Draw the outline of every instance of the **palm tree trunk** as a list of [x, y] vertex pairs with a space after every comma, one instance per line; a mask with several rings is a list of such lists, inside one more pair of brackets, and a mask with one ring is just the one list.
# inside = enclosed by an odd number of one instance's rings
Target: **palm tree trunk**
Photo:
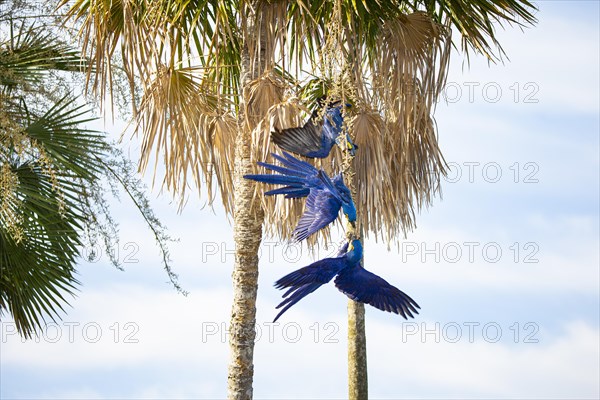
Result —
[[[262, 225], [264, 218], [264, 213], [259, 202], [254, 199], [254, 183], [243, 178], [243, 175], [253, 173], [251, 158], [251, 133], [257, 123], [256, 116], [246, 115], [248, 84], [259, 77], [264, 65], [262, 54], [257, 54], [252, 62], [248, 41], [257, 40], [252, 37], [244, 36], [241, 53], [240, 80], [243, 96], [238, 115], [238, 134], [236, 139], [235, 154], [234, 187], [235, 187], [234, 220], [235, 263], [232, 275], [234, 294], [230, 326], [230, 361], [228, 369], [228, 399], [248, 400], [253, 398], [253, 360], [256, 318], [256, 301], [258, 285], [258, 252], [262, 237]], [[256, 35], [255, 26], [256, 17], [253, 11], [257, 9], [257, 3], [249, 8], [249, 14], [242, 16], [242, 23], [246, 23], [246, 31]], [[258, 32], [259, 41], [263, 38], [263, 32]]]
[[[348, 396], [349, 400], [364, 400], [368, 399], [368, 384], [366, 340], [365, 325], [365, 313], [364, 304], [349, 300], [348, 303]], [[347, 152], [344, 156], [342, 168], [343, 170], [344, 178], [354, 199], [356, 198], [356, 175], [352, 157]], [[356, 230], [349, 222], [346, 226], [346, 231], [347, 239], [351, 240], [358, 237], [363, 238], [361, 227], [357, 225]]]
[[365, 320], [365, 313], [364, 304], [349, 300], [348, 305], [348, 374], [349, 400], [364, 400], [368, 398], [367, 354], [366, 349]]
[[263, 213], [259, 204], [254, 204], [253, 199], [254, 186], [251, 182], [243, 178], [243, 174], [252, 173], [252, 168], [250, 160], [250, 133], [242, 122], [236, 142], [235, 167], [235, 201], [234, 220], [235, 262], [232, 278], [233, 282], [234, 294], [230, 325], [230, 361], [228, 371], [228, 399], [251, 400], [253, 393], [253, 355], [255, 335], [255, 326], [258, 268], [258, 251], [262, 237], [262, 229]]

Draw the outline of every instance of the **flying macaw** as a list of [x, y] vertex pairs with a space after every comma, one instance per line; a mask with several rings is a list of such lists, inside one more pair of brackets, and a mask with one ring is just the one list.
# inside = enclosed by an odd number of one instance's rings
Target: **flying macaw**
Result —
[[261, 162], [257, 164], [280, 174], [273, 174], [244, 175], [244, 178], [271, 184], [286, 185], [283, 187], [265, 192], [265, 196], [272, 195], [284, 194], [286, 198], [298, 198], [307, 197], [304, 212], [293, 232], [294, 240], [301, 241], [328, 225], [336, 219], [341, 208], [350, 223], [354, 224], [357, 217], [356, 209], [350, 191], [344, 183], [342, 174], [335, 175], [333, 180], [322, 170], [317, 169], [309, 163], [297, 159], [287, 152], [283, 152], [283, 157], [272, 153], [273, 157], [277, 159], [283, 166], [278, 166]]
[[289, 289], [283, 294], [284, 299], [277, 307], [282, 309], [275, 318], [273, 323], [287, 310], [303, 298], [336, 277], [334, 282], [336, 287], [354, 301], [365, 303], [383, 311], [399, 314], [405, 318], [409, 317], [413, 318], [413, 313], [418, 314], [419, 305], [410, 297], [378, 276], [366, 270], [361, 263], [363, 250], [360, 240], [356, 239], [344, 245], [336, 257], [322, 259], [310, 265], [297, 270], [281, 278], [274, 284], [277, 289]]
[[[317, 111], [313, 112], [311, 118], [301, 127], [297, 127], [273, 131], [271, 135], [272, 141], [282, 149], [311, 158], [324, 158], [328, 156], [333, 146], [337, 144], [347, 149], [353, 157], [357, 147], [352, 141], [349, 135], [345, 133], [345, 140], [340, 136], [343, 126], [343, 117], [341, 111], [342, 106], [340, 101], [329, 104], [321, 121], [315, 125], [313, 121], [317, 119], [318, 115]], [[318, 103], [321, 104], [322, 100], [321, 98]]]

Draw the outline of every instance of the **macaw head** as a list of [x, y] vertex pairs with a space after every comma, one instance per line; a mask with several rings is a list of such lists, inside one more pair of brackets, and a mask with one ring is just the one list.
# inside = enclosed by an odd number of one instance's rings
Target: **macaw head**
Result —
[[346, 132], [345, 139], [346, 137], [345, 144], [345, 150], [347, 150], [349, 152], [352, 157], [354, 157], [358, 148], [358, 146], [354, 143], [353, 142], [349, 134], [347, 133]]
[[351, 260], [355, 262], [359, 262], [361, 259], [363, 255], [363, 249], [361, 241], [358, 239], [353, 239], [349, 244], [347, 253]]
[[349, 251], [348, 249], [350, 242], [344, 242], [344, 243], [339, 249], [338, 254], [337, 252], [337, 257], [339, 257], [343, 256]]
[[356, 149], [358, 149], [358, 146], [354, 144], [351, 138], [348, 133], [344, 133], [346, 134], [341, 134], [336, 137], [336, 144], [340, 147], [342, 151], [346, 151], [350, 152], [351, 156], [354, 157], [356, 152]]
[[353, 203], [351, 192], [344, 183], [342, 174], [340, 173], [333, 177], [332, 182], [342, 202], [342, 210], [344, 214], [351, 223], [355, 222], [357, 217], [357, 213], [354, 202]]
[[349, 222], [353, 223], [356, 221], [357, 217], [357, 212], [354, 204], [352, 200], [350, 198], [350, 203], [343, 203], [342, 205], [342, 209], [344, 213]]
[[335, 138], [335, 142], [342, 150], [343, 151], [348, 151], [353, 158], [356, 154], [356, 149], [357, 151], [358, 147], [352, 140], [352, 139], [348, 133], [344, 133], [340, 134]]

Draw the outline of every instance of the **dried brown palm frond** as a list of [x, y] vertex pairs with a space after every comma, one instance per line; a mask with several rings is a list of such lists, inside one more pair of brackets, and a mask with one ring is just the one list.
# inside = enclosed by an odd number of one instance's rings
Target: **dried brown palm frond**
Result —
[[[237, 131], [237, 124], [235, 119], [230, 113], [214, 116], [210, 122], [210, 133], [209, 140], [206, 144], [209, 149], [208, 154], [200, 159], [195, 164], [203, 164], [204, 160], [209, 159], [209, 168], [202, 170], [203, 176], [208, 177], [213, 173], [221, 196], [220, 197], [225, 210], [228, 215], [233, 215], [234, 195], [233, 164], [235, 149], [235, 142]], [[214, 200], [213, 193], [213, 180], [210, 178], [206, 178], [206, 188], [209, 198], [209, 205]]]
[[249, 82], [244, 89], [246, 101], [245, 106], [245, 114], [249, 126], [255, 126], [265, 117], [272, 106], [281, 102], [286, 88], [286, 82], [272, 70], [269, 70], [256, 79]]
[[253, 145], [252, 154], [252, 162], [270, 160], [270, 153], [280, 150], [270, 141], [271, 132], [275, 129], [284, 129], [303, 125], [306, 117], [309, 113], [305, 106], [301, 104], [296, 97], [288, 97], [287, 99], [281, 100], [268, 108], [260, 122], [252, 132], [252, 141]]
[[226, 208], [231, 208], [230, 195], [226, 191], [232, 188], [230, 167], [233, 160], [234, 132], [235, 127], [232, 118], [225, 115], [223, 110], [218, 110], [216, 100], [211, 92], [207, 93], [201, 83], [201, 70], [190, 68], [176, 68], [161, 66], [142, 98], [137, 119], [137, 129], [143, 132], [140, 166], [142, 171], [146, 169], [153, 154], [156, 162], [161, 152], [165, 169], [165, 178], [163, 183], [171, 192], [180, 193], [183, 200], [189, 177], [198, 188], [202, 188], [202, 176], [204, 177], [210, 202], [212, 202], [212, 184], [213, 174], [217, 177], [218, 183], [223, 185], [220, 192], [227, 195], [224, 201]]
[[[430, 203], [439, 189], [439, 182], [444, 166], [431, 116], [444, 82], [450, 47], [449, 31], [435, 22], [424, 13], [418, 12], [381, 21], [377, 41], [371, 50], [356, 59], [356, 53], [339, 50], [349, 48], [347, 43], [359, 43], [363, 40], [348, 25], [343, 32], [338, 28], [345, 23], [333, 21], [324, 31], [336, 35], [326, 42], [319, 59], [319, 69], [326, 75], [328, 95], [332, 98], [348, 101], [356, 106], [346, 112], [346, 120], [351, 135], [359, 148], [354, 162], [348, 170], [356, 189], [355, 201], [358, 209], [358, 225], [365, 237], [371, 234], [389, 243], [396, 241], [414, 227], [415, 210]], [[348, 168], [349, 164], [344, 162], [341, 152], [333, 151], [331, 158], [321, 165], [329, 172]]]
[[386, 141], [387, 137], [385, 124], [380, 113], [372, 110], [364, 110], [357, 113], [349, 122], [350, 133], [359, 149], [354, 160], [354, 169], [356, 173], [354, 184], [357, 192], [356, 203], [357, 210], [361, 210], [359, 226], [366, 232], [374, 232], [376, 239], [379, 235], [379, 231], [384, 225], [384, 221], [394, 221], [398, 219], [390, 212], [389, 202], [393, 200], [389, 188], [392, 177], [388, 163], [389, 151]]
[[[112, 63], [118, 53], [132, 93], [136, 130], [142, 134], [142, 151], [139, 170], [146, 170], [151, 160], [163, 159], [165, 167], [163, 184], [183, 202], [187, 188], [195, 184], [200, 190], [206, 189], [209, 205], [214, 199], [213, 178], [217, 179], [216, 183], [225, 209], [231, 212], [233, 187], [232, 172], [234, 139], [237, 129], [231, 114], [239, 100], [239, 34], [233, 4], [215, 1], [187, 2], [149, 2], [141, 0], [75, 0], [65, 17], [81, 24], [80, 35], [86, 55], [92, 60], [92, 68], [88, 72], [88, 84], [101, 101], [112, 98], [113, 77], [116, 73]], [[139, 88], [143, 93], [138, 105], [134, 95]], [[66, 0], [60, 6], [67, 4]]]
[[[152, 5], [142, 8], [137, 0], [77, 0], [71, 4], [64, 18], [81, 22], [79, 34], [82, 42], [82, 55], [89, 59], [86, 84], [102, 103], [106, 97], [112, 98], [114, 70], [113, 63], [115, 52], [119, 50], [123, 59], [122, 67], [129, 80], [131, 93], [134, 97], [134, 75], [147, 71], [147, 66], [156, 50], [154, 47], [152, 31], [146, 23], [148, 15]], [[65, 0], [60, 2], [57, 8], [69, 4], [69, 0]], [[135, 101], [131, 103], [135, 106]]]
[[[390, 181], [380, 200], [386, 208], [380, 210], [383, 215], [378, 224], [388, 242], [414, 227], [414, 210], [430, 203], [433, 197], [434, 189], [439, 187], [440, 174], [443, 170], [443, 162], [431, 119], [438, 96], [445, 82], [445, 74], [450, 51], [449, 31], [432, 21], [427, 14], [419, 12], [403, 16], [394, 21], [388, 21], [382, 30], [382, 54], [374, 64], [373, 81], [374, 98], [381, 108], [386, 127], [385, 132], [386, 157], [374, 160], [384, 162], [375, 169], [389, 171]], [[363, 170], [357, 170], [357, 179], [365, 178]]]
[[[314, 108], [314, 99], [307, 97], [298, 83], [308, 79], [302, 68], [327, 83], [330, 97], [349, 101], [355, 106], [347, 113], [346, 122], [360, 147], [355, 163], [360, 220], [366, 231], [388, 240], [414, 227], [414, 211], [430, 203], [439, 186], [444, 163], [439, 150], [432, 115], [446, 76], [451, 45], [450, 25], [457, 26], [473, 46], [489, 50], [489, 43], [497, 44], [489, 22], [493, 20], [511, 21], [515, 14], [532, 21], [528, 2], [519, 0], [478, 1], [468, 5], [462, 0], [443, 2], [409, 2], [322, 0], [289, 2], [272, 0], [232, 2], [209, 0], [181, 2], [151, 2], [140, 0], [75, 0], [68, 17], [82, 21], [82, 34], [100, 83], [110, 82], [111, 55], [120, 50], [130, 82], [139, 79], [144, 95], [138, 125], [144, 132], [144, 155], [141, 166], [145, 169], [151, 154], [162, 153], [167, 164], [165, 184], [179, 195], [185, 191], [184, 178], [199, 185], [201, 175], [206, 175], [206, 186], [212, 194], [212, 175], [216, 177], [225, 207], [230, 210], [233, 183], [226, 171], [231, 165], [212, 166], [232, 159], [233, 119], [226, 112], [236, 112], [242, 103], [247, 126], [252, 127], [252, 161], [269, 161], [271, 128], [303, 124], [307, 116], [294, 95], [308, 101], [303, 107]], [[301, 214], [301, 209], [282, 201], [268, 199], [264, 205], [284, 208], [266, 217], [276, 226], [268, 231], [288, 235], [288, 217]], [[344, 167], [341, 153], [336, 149], [330, 159], [314, 163], [332, 174]], [[246, 46], [254, 81], [241, 76], [241, 42]], [[369, 186], [371, 171], [381, 175]], [[169, 78], [162, 72], [164, 68], [174, 73]], [[205, 68], [201, 72], [189, 72], [195, 67]], [[214, 151], [202, 148], [219, 144]], [[185, 92], [175, 96], [174, 91], [180, 89]], [[287, 220], [277, 223], [275, 216]]]

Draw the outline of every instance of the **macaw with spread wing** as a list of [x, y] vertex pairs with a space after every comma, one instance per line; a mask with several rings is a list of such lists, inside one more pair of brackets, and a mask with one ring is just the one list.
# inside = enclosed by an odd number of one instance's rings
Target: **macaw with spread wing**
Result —
[[265, 192], [266, 196], [282, 194], [287, 198], [299, 198], [306, 197], [305, 210], [292, 234], [295, 241], [301, 241], [325, 227], [336, 219], [341, 208], [350, 223], [354, 224], [357, 217], [356, 209], [350, 191], [344, 183], [342, 175], [338, 174], [332, 180], [323, 170], [319, 170], [307, 162], [299, 160], [287, 152], [283, 152], [283, 157], [272, 153], [272, 156], [280, 162], [281, 166], [260, 162], [256, 163], [279, 174], [260, 174], [244, 175], [244, 178], [270, 184], [284, 185], [282, 187]]
[[273, 322], [277, 321], [282, 314], [303, 298], [336, 277], [334, 282], [336, 287], [354, 301], [365, 303], [383, 311], [399, 314], [405, 318], [409, 317], [413, 318], [413, 313], [418, 314], [419, 305], [410, 297], [378, 276], [366, 270], [361, 263], [363, 249], [360, 240], [356, 239], [344, 245], [336, 257], [320, 260], [310, 265], [297, 270], [281, 278], [274, 284], [277, 289], [289, 289], [283, 294], [284, 299], [276, 308], [284, 308], [278, 313]]
[[[302, 155], [309, 158], [326, 158], [335, 144], [347, 149], [353, 157], [357, 147], [352, 141], [348, 133], [342, 136], [343, 123], [342, 108], [341, 101], [328, 104], [322, 119], [316, 125], [313, 121], [317, 120], [318, 116], [318, 111], [314, 112], [309, 120], [301, 127], [296, 127], [280, 130], [276, 130], [271, 133], [271, 140], [282, 149], [291, 152]], [[323, 99], [319, 99], [319, 105], [321, 105]]]

